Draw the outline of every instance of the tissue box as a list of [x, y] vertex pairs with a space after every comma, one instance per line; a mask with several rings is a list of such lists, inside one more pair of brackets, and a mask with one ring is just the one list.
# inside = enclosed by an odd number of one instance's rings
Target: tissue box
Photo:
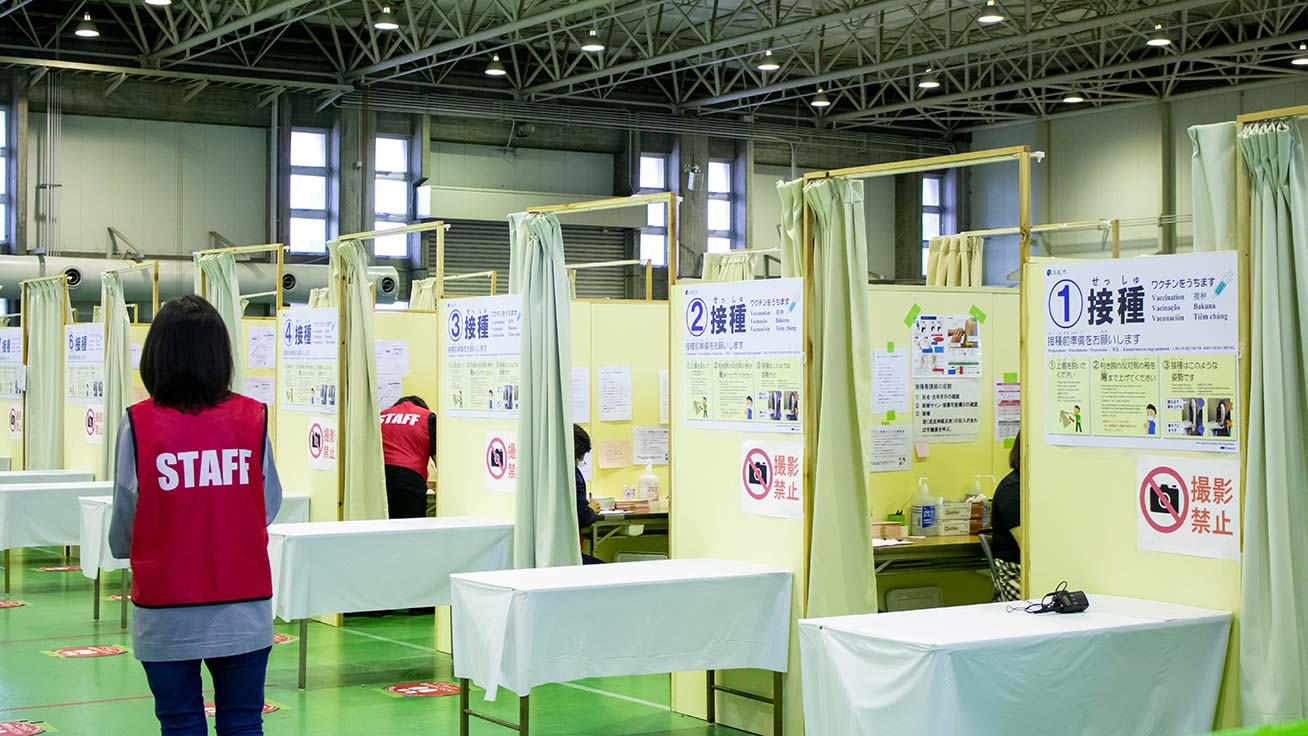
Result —
[[875, 539], [902, 539], [905, 535], [905, 528], [903, 524], [895, 522], [871, 522], [871, 536]]
[[968, 502], [950, 502], [946, 501], [940, 506], [938, 520], [943, 522], [954, 521], [968, 521], [971, 517], [973, 513], [973, 504]]
[[950, 520], [937, 523], [939, 530], [938, 534], [941, 536], [968, 536], [971, 532], [971, 525], [970, 520]]

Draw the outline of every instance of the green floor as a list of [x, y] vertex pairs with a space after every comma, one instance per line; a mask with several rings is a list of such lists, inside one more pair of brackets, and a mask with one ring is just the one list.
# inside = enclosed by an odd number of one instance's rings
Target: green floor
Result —
[[[57, 549], [32, 549], [14, 552], [12, 600], [24, 601], [23, 607], [0, 609], [0, 735], [7, 721], [33, 721], [61, 735], [158, 734], [152, 701], [142, 669], [130, 654], [97, 658], [61, 658], [46, 652], [69, 647], [104, 645], [130, 646], [130, 635], [119, 628], [119, 603], [104, 600], [101, 622], [92, 621], [91, 582], [77, 572], [40, 572], [38, 567], [62, 564]], [[395, 615], [377, 619], [350, 618], [343, 629], [311, 623], [309, 641], [309, 688], [297, 691], [297, 642], [275, 645], [269, 664], [266, 699], [281, 709], [265, 716], [265, 732], [270, 735], [389, 734], [457, 734], [458, 697], [396, 697], [384, 691], [386, 686], [413, 681], [451, 681], [451, 659], [434, 651], [432, 617]], [[531, 696], [533, 735], [627, 735], [724, 736], [742, 732], [671, 713], [667, 706], [669, 682], [667, 675], [587, 680], [536, 688]], [[485, 703], [474, 689], [474, 708], [516, 721], [516, 698], [503, 696], [495, 703]], [[511, 734], [498, 726], [473, 721], [471, 734], [490, 736]], [[299, 628], [278, 622], [277, 632], [294, 636]], [[116, 592], [117, 573], [111, 575], [105, 596]]]

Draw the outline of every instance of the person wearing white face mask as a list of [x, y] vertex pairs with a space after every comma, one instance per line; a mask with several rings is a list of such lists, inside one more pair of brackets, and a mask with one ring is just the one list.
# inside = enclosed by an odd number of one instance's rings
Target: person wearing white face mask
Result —
[[[589, 434], [579, 425], [574, 425], [574, 449], [576, 492], [576, 501], [579, 531], [583, 533], [599, 518], [599, 504], [588, 497], [586, 482], [580, 467], [587, 455], [591, 452], [592, 444]], [[599, 564], [603, 561], [591, 555], [582, 553], [583, 564]]]

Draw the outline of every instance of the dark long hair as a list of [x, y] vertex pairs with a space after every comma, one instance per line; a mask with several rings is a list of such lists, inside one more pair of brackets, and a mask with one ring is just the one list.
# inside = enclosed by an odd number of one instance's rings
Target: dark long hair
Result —
[[197, 296], [189, 295], [167, 302], [160, 310], [150, 327], [142, 349], [140, 368], [142, 380], [151, 397], [157, 404], [188, 413], [195, 413], [219, 404], [231, 395], [230, 388], [233, 372], [233, 356], [227, 329], [221, 317], [211, 304]]
[[579, 463], [584, 459], [585, 455], [591, 451], [592, 447], [591, 439], [588, 433], [580, 425], [574, 424], [574, 450], [575, 462]]

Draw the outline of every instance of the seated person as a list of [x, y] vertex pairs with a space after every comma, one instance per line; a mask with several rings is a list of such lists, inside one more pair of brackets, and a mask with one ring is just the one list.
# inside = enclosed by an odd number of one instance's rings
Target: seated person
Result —
[[992, 502], [991, 523], [993, 534], [991, 549], [994, 558], [997, 578], [995, 582], [996, 594], [1000, 600], [1014, 601], [1021, 599], [1020, 576], [1021, 551], [1018, 539], [1021, 533], [1020, 522], [1020, 431], [1010, 452], [1009, 461], [1011, 472], [1000, 481], [994, 493]]
[[[599, 517], [599, 507], [597, 502], [591, 501], [588, 497], [586, 482], [580, 469], [580, 465], [591, 451], [592, 444], [588, 433], [579, 425], [574, 425], [574, 448], [576, 495], [577, 514], [579, 529], [583, 534]], [[591, 555], [582, 553], [583, 564], [599, 564], [603, 561]]]

